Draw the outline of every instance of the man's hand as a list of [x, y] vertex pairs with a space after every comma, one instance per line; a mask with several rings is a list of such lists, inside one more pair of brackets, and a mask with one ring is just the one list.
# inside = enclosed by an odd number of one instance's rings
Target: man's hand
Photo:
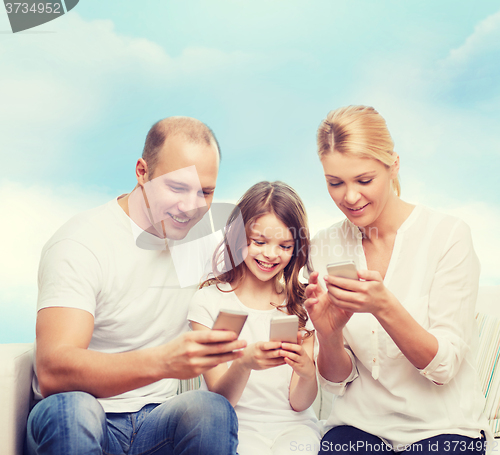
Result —
[[183, 334], [165, 345], [160, 347], [162, 354], [163, 363], [162, 365], [164, 377], [168, 377], [182, 379], [187, 379], [195, 377], [212, 368], [220, 364], [237, 359], [243, 356], [243, 351], [237, 351], [245, 347], [247, 343], [243, 340], [238, 340], [236, 334], [231, 331], [213, 330], [203, 330], [190, 332]]

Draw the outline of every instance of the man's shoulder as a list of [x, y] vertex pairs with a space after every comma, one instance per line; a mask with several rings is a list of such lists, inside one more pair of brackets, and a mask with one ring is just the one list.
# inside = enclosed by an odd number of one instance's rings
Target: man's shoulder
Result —
[[78, 242], [84, 244], [92, 244], [96, 239], [112, 234], [121, 220], [117, 213], [118, 205], [115, 199], [104, 204], [76, 214], [62, 225], [47, 242], [44, 247], [44, 251], [59, 242], [65, 240]]

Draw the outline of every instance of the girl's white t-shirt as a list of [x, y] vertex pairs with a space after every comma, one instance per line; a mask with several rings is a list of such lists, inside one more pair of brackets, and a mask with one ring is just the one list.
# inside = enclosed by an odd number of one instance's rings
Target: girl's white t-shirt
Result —
[[[281, 429], [293, 424], [305, 424], [317, 430], [317, 420], [311, 407], [301, 412], [294, 411], [289, 402], [289, 388], [293, 369], [288, 365], [282, 365], [277, 367], [261, 370], [252, 370], [248, 382], [238, 403], [235, 407], [239, 422], [240, 429], [259, 428], [261, 423], [282, 424]], [[189, 320], [211, 328], [220, 310], [224, 309], [244, 311], [248, 313], [248, 317], [240, 335], [239, 339], [246, 340], [248, 345], [260, 341], [269, 341], [271, 318], [284, 314], [277, 309], [265, 310], [258, 310], [246, 307], [238, 298], [229, 284], [219, 284], [220, 289], [230, 292], [222, 292], [214, 285], [202, 289], [196, 292], [191, 301], [188, 314]], [[308, 321], [307, 328], [312, 329], [312, 324]], [[204, 381], [202, 386], [206, 389]], [[277, 431], [279, 426], [274, 426]]]

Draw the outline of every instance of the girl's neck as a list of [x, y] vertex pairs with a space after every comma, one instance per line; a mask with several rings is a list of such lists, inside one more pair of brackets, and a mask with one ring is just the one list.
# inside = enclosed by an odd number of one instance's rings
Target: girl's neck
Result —
[[234, 291], [241, 302], [246, 306], [253, 309], [262, 310], [270, 310], [283, 303], [284, 299], [284, 292], [278, 293], [276, 289], [276, 282], [274, 278], [267, 281], [262, 281], [257, 278], [247, 269], [246, 270], [245, 276]]

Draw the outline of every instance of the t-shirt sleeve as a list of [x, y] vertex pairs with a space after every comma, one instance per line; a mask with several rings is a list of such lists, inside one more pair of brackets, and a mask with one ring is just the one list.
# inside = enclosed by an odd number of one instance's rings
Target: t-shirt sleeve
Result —
[[212, 327], [218, 313], [216, 302], [216, 296], [219, 291], [208, 288], [204, 288], [197, 291], [192, 298], [189, 306], [188, 319], [191, 322], [197, 322], [209, 328]]
[[470, 348], [472, 338], [475, 332], [475, 304], [477, 297], [480, 268], [478, 259], [474, 251], [469, 227], [461, 221], [449, 232], [449, 239], [434, 276], [428, 302], [430, 327], [428, 331], [435, 336], [438, 342], [438, 352], [434, 358], [420, 373], [427, 378], [438, 384], [446, 384], [457, 374], [466, 353]]
[[67, 307], [85, 310], [95, 316], [97, 296], [101, 287], [102, 274], [98, 260], [88, 248], [73, 240], [65, 239], [54, 244], [42, 253], [38, 275], [38, 292], [37, 311], [50, 307]]

